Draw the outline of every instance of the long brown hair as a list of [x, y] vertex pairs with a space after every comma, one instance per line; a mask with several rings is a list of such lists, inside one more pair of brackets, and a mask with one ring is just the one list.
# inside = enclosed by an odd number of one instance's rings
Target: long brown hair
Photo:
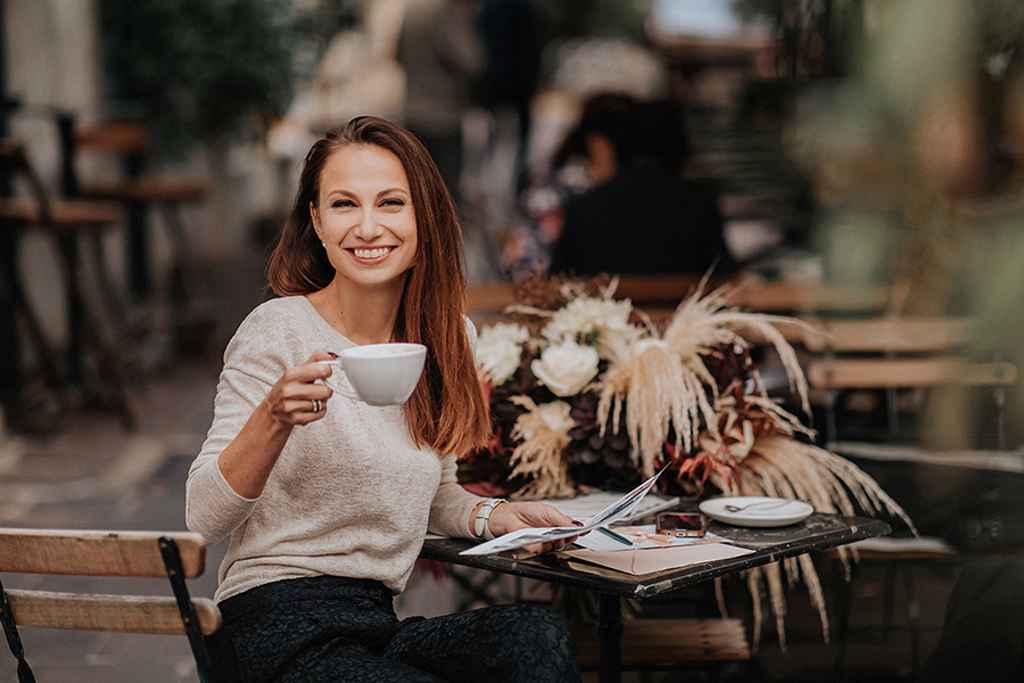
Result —
[[317, 204], [322, 171], [331, 153], [349, 144], [374, 144], [397, 155], [407, 173], [416, 220], [418, 246], [413, 267], [408, 272], [393, 334], [393, 341], [420, 343], [428, 348], [425, 372], [404, 409], [410, 434], [418, 446], [429, 445], [442, 454], [454, 453], [460, 455], [485, 445], [490, 434], [490, 419], [478, 380], [464, 320], [465, 298], [461, 230], [455, 206], [436, 166], [423, 144], [408, 131], [379, 117], [362, 116], [351, 120], [346, 126], [333, 129], [315, 143], [306, 156], [293, 209], [268, 263], [268, 285], [279, 296], [304, 295], [320, 290], [332, 282], [335, 272], [314, 230], [309, 207]]

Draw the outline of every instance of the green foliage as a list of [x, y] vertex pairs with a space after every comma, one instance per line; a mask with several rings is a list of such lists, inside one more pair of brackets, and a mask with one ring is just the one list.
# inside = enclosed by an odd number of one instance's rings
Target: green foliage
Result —
[[281, 113], [291, 96], [292, 70], [292, 47], [297, 39], [290, 4], [279, 0], [100, 0], [100, 26], [109, 97], [145, 114], [163, 153], [179, 154], [196, 142], [222, 138], [251, 128], [251, 124]]

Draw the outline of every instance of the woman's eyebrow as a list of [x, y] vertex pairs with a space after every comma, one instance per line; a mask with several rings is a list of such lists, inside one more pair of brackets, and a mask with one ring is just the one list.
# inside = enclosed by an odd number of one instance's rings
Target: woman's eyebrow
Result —
[[341, 188], [337, 188], [330, 190], [327, 194], [328, 199], [334, 195], [343, 195], [349, 197], [353, 199], [357, 199], [355, 194], [345, 189]]
[[393, 193], [409, 194], [404, 188], [394, 187], [383, 190], [377, 194], [378, 199], [385, 195]]

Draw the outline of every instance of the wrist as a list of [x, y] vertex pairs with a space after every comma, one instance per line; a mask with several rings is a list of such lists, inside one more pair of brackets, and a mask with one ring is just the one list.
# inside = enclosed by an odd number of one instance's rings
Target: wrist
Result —
[[490, 540], [501, 533], [500, 527], [496, 528], [493, 522], [494, 518], [493, 514], [508, 501], [504, 499], [490, 498], [477, 503], [473, 508], [470, 516], [469, 527], [471, 537], [479, 539]]
[[292, 430], [293, 425], [275, 417], [265, 398], [257, 408], [257, 412], [267, 429], [271, 440], [288, 436]]

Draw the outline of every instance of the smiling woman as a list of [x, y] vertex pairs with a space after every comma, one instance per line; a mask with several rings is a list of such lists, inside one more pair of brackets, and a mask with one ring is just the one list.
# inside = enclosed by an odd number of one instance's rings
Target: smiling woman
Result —
[[[357, 117], [344, 128], [332, 130], [312, 147], [307, 156], [293, 210], [268, 266], [268, 280], [273, 291], [281, 296], [306, 295], [322, 316], [355, 343], [394, 341], [424, 344], [429, 349], [425, 377], [405, 408], [412, 437], [445, 453], [462, 453], [483, 443], [489, 433], [489, 422], [480, 392], [463, 390], [476, 383], [475, 369], [471, 359], [465, 328], [461, 231], [455, 207], [429, 154], [411, 133], [377, 117]], [[356, 310], [360, 311], [358, 326], [353, 318]]]
[[[491, 427], [473, 357], [476, 330], [466, 316], [460, 228], [454, 206], [435, 165], [420, 142], [406, 130], [379, 118], [360, 117], [316, 142], [307, 155], [294, 206], [268, 266], [268, 282], [278, 297], [257, 307], [241, 325], [228, 346], [216, 398], [214, 421], [186, 485], [186, 524], [211, 542], [230, 537], [215, 596], [225, 621], [211, 644], [219, 679], [237, 681], [437, 680], [578, 681], [566, 629], [550, 611], [524, 606], [493, 608], [433, 619], [397, 620], [390, 597], [404, 588], [427, 531], [455, 537], [489, 538], [526, 527], [565, 526], [573, 521], [548, 505], [478, 498], [457, 484], [455, 455], [485, 444]], [[354, 346], [402, 341], [427, 347], [423, 372], [405, 405], [370, 405], [349, 394], [345, 375], [327, 379], [348, 366], [353, 384], [359, 383], [348, 352], [335, 364], [331, 357]]]

